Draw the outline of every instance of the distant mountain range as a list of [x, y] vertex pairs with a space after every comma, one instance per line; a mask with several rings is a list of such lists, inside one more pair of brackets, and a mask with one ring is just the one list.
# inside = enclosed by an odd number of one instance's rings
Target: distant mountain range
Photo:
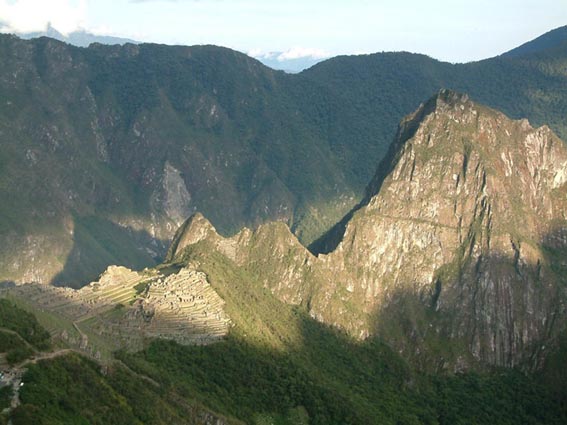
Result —
[[48, 37], [80, 47], [87, 47], [92, 43], [97, 43], [110, 45], [114, 45], [118, 44], [122, 45], [128, 43], [139, 44], [139, 42], [131, 39], [104, 35], [96, 35], [85, 30], [81, 30], [72, 32], [67, 35], [62, 34], [49, 24], [48, 25], [45, 31], [22, 33], [17, 35], [24, 39], [30, 39], [42, 37]]
[[[267, 52], [257, 51], [251, 51], [247, 54], [273, 69], [285, 71], [291, 73], [298, 73], [332, 57], [329, 53], [313, 49], [292, 48], [286, 51], [271, 51]], [[127, 38], [104, 35], [96, 35], [85, 30], [74, 31], [67, 35], [62, 34], [49, 24], [45, 31], [22, 33], [17, 35], [24, 39], [30, 39], [42, 37], [48, 37], [80, 47], [87, 47], [92, 43], [97, 43], [111, 45], [122, 45], [127, 43], [140, 44], [141, 42]], [[516, 57], [560, 46], [567, 38], [567, 26], [552, 30], [533, 40], [502, 54], [501, 57]], [[0, 30], [3, 28], [0, 21]]]
[[565, 113], [567, 109], [567, 41], [557, 40], [551, 48], [512, 57], [499, 57], [473, 63], [453, 65], [415, 54], [396, 53], [335, 57], [296, 75], [276, 72], [244, 54], [213, 46], [180, 47], [148, 44], [116, 46], [97, 45], [82, 49], [48, 38], [25, 40], [4, 34], [0, 38], [0, 126], [3, 150], [0, 154], [0, 194], [11, 201], [0, 204], [0, 279], [80, 285], [94, 278], [111, 263], [140, 267], [163, 257], [168, 241], [185, 218], [196, 211], [203, 212], [224, 235], [271, 220], [284, 220], [306, 245], [318, 238], [364, 196], [364, 188], [387, 151], [400, 120], [443, 86], [464, 92], [514, 118], [527, 117], [533, 125], [547, 124], [561, 137], [567, 136]]
[[[291, 73], [296, 73], [308, 68], [321, 61], [329, 58], [331, 56], [324, 53], [301, 49], [291, 49], [285, 52], [249, 52], [249, 55], [257, 59], [265, 65], [276, 70], [282, 70]], [[31, 32], [18, 34], [18, 36], [24, 39], [32, 39], [42, 37], [49, 37], [79, 47], [87, 47], [93, 43], [98, 43], [108, 45], [140, 44], [141, 42], [132, 39], [103, 35], [96, 35], [85, 30], [81, 30], [72, 32], [67, 35], [62, 34], [49, 24], [45, 31]]]

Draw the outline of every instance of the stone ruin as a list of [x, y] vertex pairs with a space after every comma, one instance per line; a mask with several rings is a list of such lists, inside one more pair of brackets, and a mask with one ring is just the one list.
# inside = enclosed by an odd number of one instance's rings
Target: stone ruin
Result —
[[69, 330], [53, 325], [48, 331], [68, 344], [88, 353], [96, 353], [100, 359], [100, 350], [108, 352], [120, 348], [141, 349], [146, 341], [155, 338], [170, 339], [182, 344], [207, 344], [218, 340], [228, 333], [231, 322], [224, 310], [225, 303], [210, 285], [205, 274], [190, 266], [167, 276], [155, 270], [136, 272], [123, 267], [110, 266], [100, 279], [78, 290], [37, 284], [22, 285], [9, 289], [9, 294], [40, 311], [49, 313], [64, 320], [73, 327]]

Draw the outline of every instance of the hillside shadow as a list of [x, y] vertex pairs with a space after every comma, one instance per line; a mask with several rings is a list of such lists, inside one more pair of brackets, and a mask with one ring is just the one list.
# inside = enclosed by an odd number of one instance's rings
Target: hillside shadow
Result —
[[63, 270], [50, 281], [50, 285], [79, 288], [97, 279], [100, 274], [110, 265], [119, 265], [138, 270], [154, 266], [163, 260], [170, 241], [166, 241], [155, 238], [146, 231], [122, 227], [108, 220], [93, 216], [86, 217], [75, 217], [74, 222], [73, 245], [67, 257]]
[[[223, 273], [219, 256], [213, 258], [210, 266], [218, 269], [211, 284], [220, 291], [234, 291], [230, 295], [240, 294], [242, 304], [237, 304], [239, 316], [236, 327], [223, 341], [203, 346], [183, 346], [168, 340], [155, 340], [139, 353], [118, 352], [116, 356], [133, 370], [158, 382], [164, 390], [198, 402], [225, 415], [235, 417], [249, 423], [308, 424], [436, 424], [473, 423], [486, 424], [509, 423], [561, 423], [567, 413], [554, 403], [553, 393], [531, 375], [508, 369], [472, 371], [465, 367], [455, 374], [443, 364], [435, 363], [429, 369], [419, 365], [452, 350], [459, 355], [459, 338], [449, 333], [429, 340], [429, 323], [460, 327], [451, 322], [456, 317], [445, 313], [444, 306], [453, 300], [445, 290], [448, 278], [423, 293], [398, 292], [389, 308], [383, 310], [375, 325], [378, 330], [382, 324], [399, 325], [401, 338], [420, 343], [420, 351], [400, 353], [396, 343], [388, 334], [358, 342], [342, 332], [313, 320], [304, 309], [279, 303], [262, 285], [234, 278], [249, 276], [236, 271]], [[490, 266], [501, 263], [501, 273], [513, 272], [531, 279], [542, 271], [532, 263], [516, 270], [514, 260], [495, 256], [487, 259]], [[455, 286], [466, 300], [470, 292], [483, 299], [492, 299], [492, 292], [469, 288], [457, 281]], [[553, 241], [562, 240], [562, 235], [553, 235], [546, 246], [561, 250], [556, 255], [563, 256], [565, 247], [553, 245]], [[492, 300], [494, 306], [506, 305], [507, 301], [497, 297]], [[476, 271], [476, 265], [470, 265], [459, 278], [464, 281], [466, 272]], [[503, 288], [496, 288], [496, 294], [507, 294]], [[410, 345], [408, 349], [415, 349], [417, 344]], [[555, 304], [558, 297], [550, 297]]]
[[10, 289], [16, 286], [16, 284], [14, 281], [8, 280], [3, 280], [1, 281], [0, 282], [0, 290], [6, 289]]
[[[389, 176], [395, 167], [399, 159], [401, 150], [404, 146], [405, 142], [413, 137], [418, 129], [421, 122], [424, 118], [435, 110], [437, 99], [436, 96], [431, 98], [416, 111], [415, 115], [407, 116], [412, 119], [404, 119], [398, 127], [396, 134], [385, 155], [379, 164], [373, 177], [366, 187], [363, 199], [356, 205], [338, 222], [326, 232], [307, 247], [310, 252], [314, 255], [323, 254], [328, 254], [336, 249], [342, 240], [348, 224], [351, 220], [356, 212], [368, 204], [372, 197], [379, 193], [383, 183], [387, 176]], [[448, 91], [442, 90], [438, 96], [447, 95]]]
[[514, 250], [513, 255], [495, 252], [476, 260], [466, 259], [459, 266], [447, 265], [438, 270], [433, 283], [418, 290], [413, 282], [399, 285], [389, 294], [387, 303], [369, 316], [371, 334], [378, 335], [419, 370], [431, 373], [453, 373], [465, 370], [490, 370], [494, 368], [519, 368], [526, 372], [534, 372], [541, 369], [549, 352], [556, 349], [559, 335], [567, 330], [565, 323], [567, 298], [563, 290], [567, 285], [567, 227], [560, 226], [540, 238], [540, 256], [531, 256], [531, 262]]
[[[145, 350], [136, 354], [121, 352], [117, 356], [135, 371], [149, 376], [167, 388], [225, 415], [237, 418], [251, 424], [269, 423], [286, 424], [432, 424], [477, 423], [481, 424], [528, 423], [543, 417], [560, 418], [565, 414], [553, 402], [552, 395], [531, 377], [510, 370], [492, 374], [465, 373], [452, 376], [433, 376], [413, 371], [407, 362], [377, 338], [357, 342], [337, 330], [315, 321], [298, 311], [303, 341], [286, 351], [272, 349], [233, 334], [223, 341], [208, 346], [182, 346], [170, 341], [155, 341]], [[297, 412], [302, 412], [302, 421], [297, 420]]]
[[[225, 415], [235, 417], [251, 424], [262, 423], [261, 418], [268, 423], [289, 424], [315, 423], [326, 424], [364, 424], [381, 423], [380, 417], [403, 417], [409, 420], [400, 423], [410, 423], [409, 418], [417, 417], [412, 405], [395, 412], [390, 399], [385, 399], [383, 394], [399, 394], [399, 399], [405, 399], [400, 390], [409, 380], [410, 373], [406, 365], [385, 346], [375, 341], [358, 344], [342, 333], [308, 318], [304, 313], [298, 311], [303, 336], [301, 344], [282, 352], [232, 334], [222, 341], [207, 346], [183, 346], [170, 341], [154, 340], [146, 350], [135, 354], [123, 352], [117, 354], [120, 359], [135, 371], [146, 374], [161, 383], [163, 388], [176, 388], [184, 396], [194, 398], [208, 407]], [[296, 420], [300, 412], [303, 420]], [[372, 399], [372, 405], [367, 404]]]

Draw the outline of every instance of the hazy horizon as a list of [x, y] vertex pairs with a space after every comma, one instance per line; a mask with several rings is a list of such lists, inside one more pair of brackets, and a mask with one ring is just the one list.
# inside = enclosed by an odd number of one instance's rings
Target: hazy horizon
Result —
[[343, 1], [333, 0], [325, 2], [321, 0], [268, 3], [257, 0], [137, 0], [111, 1], [107, 0], [0, 0], [0, 22], [4, 31], [19, 34], [46, 30], [48, 23], [63, 35], [82, 30], [98, 35], [121, 37], [143, 42], [186, 45], [211, 44], [232, 48], [258, 58], [265, 58], [271, 51], [280, 53], [274, 60], [322, 59], [338, 55], [372, 53], [386, 51], [406, 51], [425, 54], [439, 60], [451, 62], [468, 62], [496, 56], [567, 23], [567, 8], [554, 0], [529, 1], [522, 4], [506, 0], [496, 1], [481, 0], [474, 3], [442, 0], [425, 3], [414, 0], [402, 2], [372, 2], [364, 0]]

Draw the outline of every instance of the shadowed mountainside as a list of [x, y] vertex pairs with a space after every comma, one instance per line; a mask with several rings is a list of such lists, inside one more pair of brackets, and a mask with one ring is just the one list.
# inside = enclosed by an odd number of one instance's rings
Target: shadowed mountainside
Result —
[[[69, 398], [70, 407], [56, 401], [69, 390], [69, 373], [74, 374], [73, 388], [103, 388], [106, 384], [133, 406], [143, 396], [145, 403], [160, 402], [158, 413], [137, 408], [133, 416], [159, 423], [165, 401], [186, 400], [248, 423], [368, 424], [539, 423], [559, 424], [565, 422], [565, 378], [561, 368], [565, 347], [565, 317], [567, 148], [547, 127], [532, 128], [526, 120], [514, 121], [455, 92], [443, 90], [403, 120], [391, 150], [368, 187], [366, 199], [349, 216], [335, 250], [315, 256], [303, 247], [285, 223], [274, 222], [224, 238], [202, 214], [195, 214], [180, 227], [169, 250], [166, 264], [142, 273], [111, 267], [100, 280], [78, 291], [41, 285], [23, 285], [7, 290], [11, 297], [41, 313], [42, 320], [55, 324], [52, 333], [95, 356], [92, 349], [108, 344], [106, 362], [111, 348], [126, 348], [116, 355], [128, 368], [129, 374], [98, 374], [84, 363], [52, 361], [26, 375], [21, 397], [25, 403], [14, 413], [19, 419], [90, 417], [84, 399], [98, 409], [101, 403], [85, 396]], [[134, 376], [152, 383], [152, 391], [141, 391], [129, 383]], [[78, 334], [61, 331], [64, 316]], [[144, 337], [156, 336], [175, 341], [147, 341]], [[191, 297], [200, 293], [206, 298], [196, 303]], [[190, 344], [217, 341], [205, 346]]]
[[[311, 243], [348, 211], [363, 195], [365, 187], [385, 153], [399, 120], [442, 86], [468, 92], [478, 100], [517, 118], [527, 117], [537, 125], [546, 123], [560, 135], [566, 136], [564, 114], [567, 109], [565, 51], [559, 46], [513, 57], [500, 57], [469, 64], [453, 65], [410, 53], [383, 53], [363, 56], [331, 58], [296, 76], [277, 72], [240, 53], [212, 46], [193, 47], [142, 45], [74, 47], [47, 38], [25, 41], [9, 35], [0, 35], [0, 135], [3, 147], [0, 157], [0, 194], [5, 201], [0, 206], [0, 279], [49, 282], [66, 267], [62, 283], [78, 286], [90, 280], [94, 267], [84, 255], [84, 267], [66, 266], [67, 259], [76, 264], [75, 251], [85, 251], [85, 237], [75, 240], [72, 229], [74, 219], [93, 216], [110, 223], [104, 231], [111, 233], [114, 225], [150, 234], [150, 238], [125, 242], [124, 249], [134, 245], [142, 249], [134, 264], [150, 265], [149, 257], [162, 257], [166, 245], [155, 241], [168, 241], [185, 218], [197, 210], [205, 214], [224, 235], [234, 233], [244, 226], [254, 228], [264, 221], [279, 220], [286, 222], [303, 243]], [[102, 246], [99, 255], [105, 265], [120, 260], [113, 252], [114, 248]]]
[[567, 151], [563, 142], [546, 127], [532, 128], [526, 120], [512, 121], [503, 114], [473, 102], [465, 95], [444, 90], [402, 121], [387, 164], [382, 163], [375, 179], [369, 184], [366, 201], [350, 214], [342, 235], [331, 237], [339, 242], [334, 250], [316, 257], [304, 248], [283, 223], [266, 224], [253, 232], [246, 229], [229, 239], [222, 238], [203, 216], [193, 216], [178, 232], [167, 259], [173, 262], [185, 258], [184, 248], [203, 243], [256, 275], [282, 301], [306, 306], [313, 317], [344, 329], [357, 338], [378, 334], [408, 357], [435, 358], [439, 361], [423, 363], [456, 370], [479, 363], [503, 366], [541, 367], [544, 347], [550, 344], [563, 327], [560, 317], [565, 317], [565, 277], [562, 256], [567, 247], [566, 229]]

